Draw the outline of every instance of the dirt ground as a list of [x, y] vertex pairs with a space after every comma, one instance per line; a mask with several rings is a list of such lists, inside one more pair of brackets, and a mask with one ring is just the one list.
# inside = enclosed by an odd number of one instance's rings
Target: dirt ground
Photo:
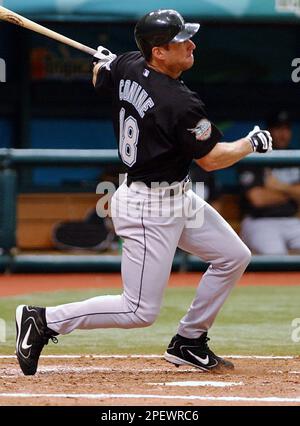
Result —
[[[89, 405], [145, 405], [173, 406], [244, 405], [248, 406], [263, 405], [300, 405], [300, 358], [289, 358], [257, 359], [253, 358], [233, 359], [235, 370], [217, 374], [207, 373], [185, 366], [177, 368], [158, 357], [147, 357], [98, 358], [91, 356], [84, 356], [73, 359], [41, 357], [38, 372], [35, 376], [22, 376], [15, 358], [0, 358], [0, 405], [22, 405], [47, 406], [66, 405], [70, 406]], [[185, 386], [168, 386], [169, 382], [185, 382]], [[221, 384], [229, 384], [225, 387], [217, 387]]]
[[[133, 357], [108, 357], [82, 356], [65, 358], [59, 357], [41, 357], [38, 372], [35, 376], [24, 377], [14, 357], [0, 356], [0, 406], [148, 406], [230, 406], [234, 405], [257, 406], [300, 405], [300, 357], [264, 358], [249, 357], [233, 359], [235, 370], [220, 374], [206, 373], [184, 366], [177, 368], [157, 356]], [[29, 274], [0, 276], [0, 297], [60, 289], [108, 287], [121, 287], [121, 274], [59, 274], [55, 275]], [[246, 273], [238, 285], [299, 285], [299, 273]], [[197, 285], [202, 274], [196, 273], [178, 274], [171, 274], [169, 285]]]
[[[78, 274], [68, 273], [62, 274], [22, 274], [0, 275], [0, 297], [19, 295], [35, 292], [49, 292], [59, 290], [93, 288], [122, 288], [121, 273], [84, 273]], [[296, 286], [300, 284], [300, 276], [299, 272], [248, 272], [243, 275], [238, 285], [241, 286], [255, 285], [274, 286], [279, 286], [283, 285]], [[168, 287], [185, 286], [197, 286], [203, 274], [199, 272], [189, 272], [187, 273], [172, 273], [170, 277]]]

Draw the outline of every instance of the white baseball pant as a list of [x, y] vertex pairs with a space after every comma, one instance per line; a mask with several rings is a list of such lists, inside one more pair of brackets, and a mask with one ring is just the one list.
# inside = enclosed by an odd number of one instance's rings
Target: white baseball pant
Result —
[[[133, 328], [150, 326], [159, 314], [164, 292], [169, 277], [175, 252], [177, 247], [195, 255], [210, 263], [198, 286], [195, 297], [187, 313], [180, 322], [177, 332], [186, 338], [196, 338], [209, 329], [233, 286], [239, 280], [250, 260], [251, 255], [249, 250], [230, 226], [215, 210], [183, 183], [165, 189], [151, 189], [140, 183], [132, 183], [129, 189], [124, 182], [112, 197], [113, 220], [116, 232], [123, 240], [122, 264], [121, 269], [123, 284], [123, 294], [101, 296], [78, 302], [46, 308], [46, 318], [48, 327], [60, 334], [66, 334], [76, 329], [119, 328]], [[169, 188], [174, 188], [175, 193], [174, 197], [169, 196]]]

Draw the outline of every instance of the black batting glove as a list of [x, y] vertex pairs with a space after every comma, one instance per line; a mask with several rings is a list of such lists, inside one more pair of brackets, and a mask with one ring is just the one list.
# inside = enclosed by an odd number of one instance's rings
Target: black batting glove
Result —
[[271, 151], [272, 151], [272, 137], [269, 131], [260, 129], [259, 126], [255, 126], [254, 128], [246, 137], [251, 143], [252, 144], [253, 152], [261, 153], [265, 153]]

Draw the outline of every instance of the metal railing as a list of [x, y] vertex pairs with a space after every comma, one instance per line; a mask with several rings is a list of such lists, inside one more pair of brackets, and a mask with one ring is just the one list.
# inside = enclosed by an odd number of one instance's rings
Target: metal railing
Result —
[[[21, 149], [0, 149], [0, 173], [1, 209], [2, 213], [0, 219], [0, 246], [2, 250], [0, 257], [0, 270], [7, 270], [15, 272], [25, 271], [113, 271], [120, 270], [121, 257], [108, 255], [68, 255], [18, 254], [15, 249], [16, 245], [18, 175], [22, 166], [29, 166], [34, 167], [46, 165], [76, 166], [89, 165], [120, 164], [117, 150], [97, 150]], [[282, 150], [265, 155], [253, 154], [240, 161], [242, 165], [273, 166], [300, 166], [300, 150], [286, 151]], [[261, 271], [272, 270], [300, 270], [300, 256], [254, 256], [248, 269]], [[179, 254], [174, 261], [174, 269], [197, 270], [205, 270], [209, 265], [192, 256], [187, 256]]]

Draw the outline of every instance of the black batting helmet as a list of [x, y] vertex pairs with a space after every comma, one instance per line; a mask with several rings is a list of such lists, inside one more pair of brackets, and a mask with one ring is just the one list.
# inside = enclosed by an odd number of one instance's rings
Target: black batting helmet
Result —
[[166, 44], [186, 41], [196, 34], [201, 24], [195, 23], [185, 23], [183, 18], [177, 11], [170, 9], [160, 10], [151, 12], [142, 17], [136, 24], [134, 33], [136, 42], [139, 49], [147, 60], [150, 60], [153, 46], [161, 46]]

